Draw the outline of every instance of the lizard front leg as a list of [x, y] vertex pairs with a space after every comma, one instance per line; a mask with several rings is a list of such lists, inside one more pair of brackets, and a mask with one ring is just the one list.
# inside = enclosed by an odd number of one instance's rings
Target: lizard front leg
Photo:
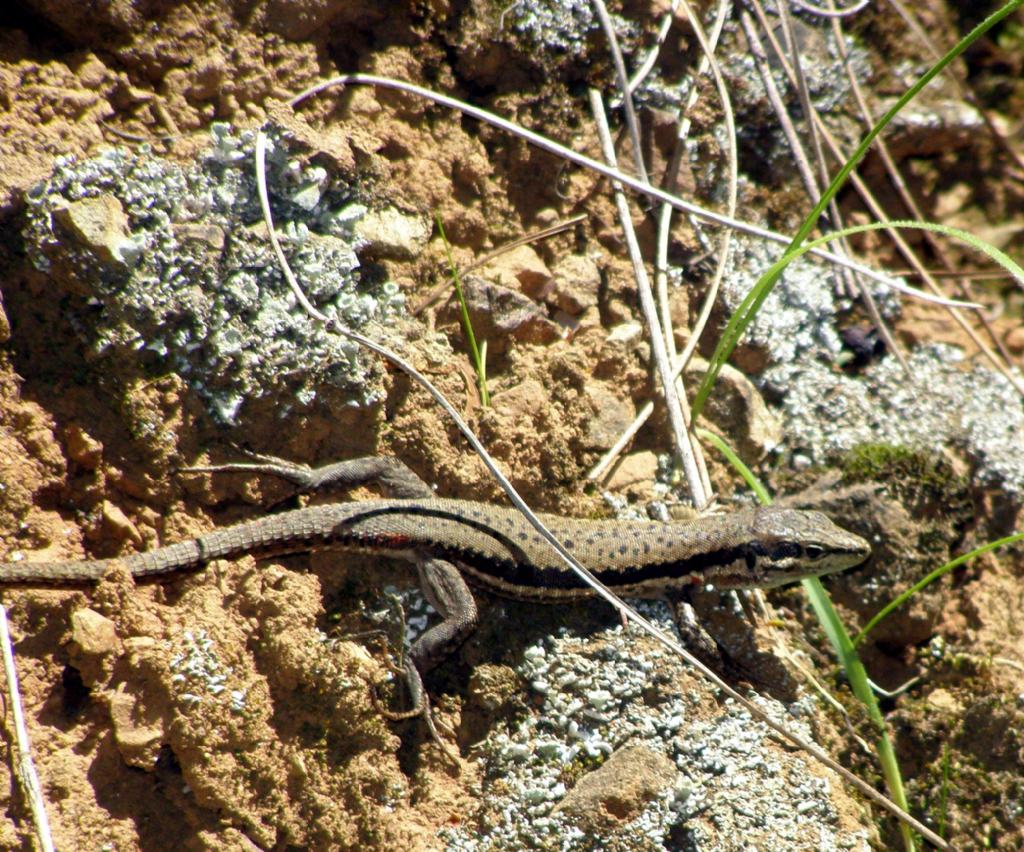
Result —
[[478, 626], [478, 613], [475, 599], [458, 569], [449, 561], [423, 555], [417, 561], [420, 584], [425, 596], [443, 620], [429, 629], [413, 643], [402, 668], [412, 705], [412, 710], [397, 713], [381, 710], [384, 715], [396, 721], [418, 715], [422, 716], [434, 741], [454, 762], [455, 756], [440, 736], [431, 713], [428, 695], [423, 685], [422, 676], [456, 650]]
[[[694, 589], [691, 593], [676, 593], [667, 596], [677, 628], [685, 646], [702, 662], [720, 675], [731, 680], [745, 680], [783, 702], [794, 701], [796, 687], [792, 676], [774, 650], [762, 648], [752, 622], [741, 616], [722, 610], [721, 592], [704, 593]], [[698, 616], [694, 605], [699, 606], [704, 617]], [[747, 607], [743, 607], [749, 618], [754, 618]]]
[[434, 667], [453, 652], [476, 630], [479, 620], [477, 605], [470, 589], [456, 566], [445, 560], [432, 557], [422, 557], [418, 563], [418, 572], [421, 587], [428, 600], [442, 618], [442, 622], [429, 629], [412, 644], [406, 667], [407, 681], [412, 699], [416, 703], [418, 690], [424, 718], [435, 742], [445, 749], [434, 724], [426, 694], [422, 684], [421, 674]]

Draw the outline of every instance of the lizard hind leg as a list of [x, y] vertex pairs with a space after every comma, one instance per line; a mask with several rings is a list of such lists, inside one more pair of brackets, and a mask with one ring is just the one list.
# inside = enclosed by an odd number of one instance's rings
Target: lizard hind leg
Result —
[[361, 486], [376, 486], [387, 496], [401, 499], [430, 498], [435, 496], [431, 488], [400, 459], [387, 456], [369, 456], [332, 463], [314, 468], [302, 463], [296, 463], [275, 456], [252, 454], [253, 461], [213, 465], [203, 465], [180, 468], [178, 473], [242, 473], [270, 475], [286, 481], [295, 488], [290, 497], [318, 492], [345, 491]]

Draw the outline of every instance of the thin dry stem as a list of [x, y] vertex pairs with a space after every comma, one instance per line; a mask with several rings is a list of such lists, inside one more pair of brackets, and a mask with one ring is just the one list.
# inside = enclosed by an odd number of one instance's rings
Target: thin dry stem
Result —
[[[1024, 158], [995, 123], [987, 110], [983, 109], [974, 94], [948, 66], [943, 73], [952, 83], [957, 91], [957, 95], [978, 111], [990, 133], [1002, 150], [1012, 159], [1019, 169], [1024, 170]], [[903, 20], [914, 35], [929, 52], [933, 60], [938, 60], [943, 54], [914, 16], [900, 0], [889, 0], [890, 4]]]
[[[636, 191], [707, 221], [734, 228], [748, 234], [788, 246], [791, 241], [790, 237], [707, 209], [653, 186], [524, 128], [485, 110], [414, 84], [392, 78], [357, 73], [340, 75], [311, 86], [289, 100], [288, 105], [295, 107], [302, 101], [331, 87], [351, 84], [372, 85], [404, 91], [456, 110], [524, 139], [540, 148], [616, 181]], [[809, 249], [810, 255], [843, 265], [895, 290], [931, 303], [978, 310], [980, 305], [950, 299], [922, 292], [865, 265], [820, 248]]]
[[[629, 206], [624, 193], [618, 185], [613, 186], [618, 215], [633, 266], [642, 313], [648, 328], [652, 353], [658, 373], [673, 437], [677, 461], [685, 475], [692, 500], [699, 510], [711, 500], [694, 456], [684, 410], [684, 403], [677, 392], [654, 299], [633, 226]], [[592, 88], [589, 93], [592, 113], [594, 117], [604, 156], [610, 165], [615, 166], [615, 154], [600, 94]]]
[[617, 82], [622, 99], [622, 105], [631, 142], [633, 161], [639, 179], [645, 183], [650, 183], [643, 155], [639, 126], [629, 87], [629, 80], [615, 30], [603, 0], [591, 0], [594, 7], [608, 43], [616, 73]]
[[[958, 308], [965, 304], [951, 300], [943, 306], [950, 309], [950, 314], [990, 363], [1020, 394], [1024, 396], [1024, 382], [1007, 367], [983, 341]], [[922, 278], [933, 293], [941, 293], [938, 287], [898, 229], [886, 230], [900, 253]], [[850, 174], [851, 182], [874, 217], [881, 222], [891, 221], [881, 205], [856, 171]], [[833, 156], [840, 160], [846, 160], [847, 156], [838, 142], [825, 125], [820, 116], [815, 112], [814, 119]], [[762, 31], [772, 44], [779, 60], [780, 66], [793, 82], [793, 73], [765, 18], [760, 21]], [[752, 3], [751, 7], [757, 15], [758, 7]]]
[[40, 781], [32, 759], [31, 746], [24, 717], [5, 606], [0, 605], [0, 647], [3, 657], [3, 665], [6, 678], [8, 704], [14, 728], [16, 749], [12, 749], [12, 770], [30, 807], [37, 841], [43, 852], [53, 852], [54, 848]]
[[793, 5], [810, 14], [820, 17], [836, 19], [845, 17], [849, 17], [861, 11], [869, 5], [870, 0], [858, 0], [850, 6], [842, 9], [832, 8], [825, 8], [806, 2], [806, 0], [789, 0]]
[[[913, 219], [924, 221], [926, 217], [906, 184], [885, 140], [880, 137], [877, 142], [877, 151], [892, 184], [903, 203], [910, 212]], [[844, 65], [854, 98], [862, 115], [865, 126], [872, 126], [875, 120], [859, 81], [851, 66], [840, 19], [833, 19], [832, 25], [835, 42]], [[948, 272], [955, 272], [955, 267], [943, 242], [931, 231], [921, 231], [922, 237]], [[984, 312], [978, 311], [977, 315], [994, 347], [999, 350], [1006, 364], [1012, 364], [1013, 360], [999, 336], [992, 327]], [[964, 298], [975, 301], [968, 277], [957, 275], [955, 283]], [[935, 275], [919, 260], [913, 274], [921, 274], [917, 271], [922, 268], [926, 269], [925, 276], [930, 275], [936, 288]]]
[[[666, 648], [681, 657], [724, 693], [738, 702], [749, 712], [786, 740], [837, 773], [867, 797], [921, 834], [940, 849], [950, 850], [949, 844], [882, 794], [843, 767], [821, 748], [804, 740], [773, 720], [759, 707], [729, 685], [681, 645], [641, 616], [595, 578], [539, 520], [497, 466], [476, 436], [451, 404], [430, 381], [392, 351], [361, 335], [345, 329], [334, 320], [315, 309], [303, 293], [288, 264], [275, 231], [266, 194], [265, 166], [257, 164], [257, 176], [266, 227], [281, 270], [300, 303], [313, 319], [323, 323], [329, 331], [345, 336], [387, 359], [426, 389], [464, 435], [513, 504], [559, 555], [564, 562], [593, 588], [596, 594], [615, 608], [623, 619], [633, 622]], [[260, 132], [257, 139], [257, 157], [261, 159], [265, 153], [266, 137]], [[295, 97], [290, 103], [296, 103], [308, 94]]]
[[[748, 13], [744, 12], [741, 16], [741, 22], [769, 99], [790, 145], [809, 196], [813, 203], [822, 194], [818, 180], [828, 183], [827, 168], [821, 148], [820, 119], [810, 100], [802, 71], [797, 61], [790, 66], [773, 35], [768, 33], [776, 52], [776, 57], [788, 70], [791, 82], [799, 89], [810, 136], [814, 142], [819, 175], [815, 176], [775, 84], [764, 48]], [[909, 375], [909, 366], [904, 355], [883, 318], [871, 291], [853, 275], [844, 279], [844, 291], [859, 293], [873, 323], [890, 351]], [[834, 198], [829, 207], [833, 222], [838, 227], [842, 227], [842, 218]], [[760, 21], [766, 22], [765, 10], [758, 0], [750, 0], [750, 5], [757, 13]], [[836, 240], [835, 247], [837, 253], [849, 256], [851, 253], [845, 240]], [[790, 45], [794, 42], [790, 28], [786, 28]], [[798, 53], [792, 49], [794, 60], [798, 59]], [[840, 267], [840, 272], [849, 272]]]
[[[462, 277], [477, 269], [482, 267], [506, 253], [518, 247], [549, 238], [573, 227], [586, 219], [585, 214], [579, 214], [568, 219], [518, 237], [486, 254], [464, 268], [457, 271]], [[432, 304], [445, 292], [451, 292], [452, 288], [450, 280], [444, 279], [437, 285], [415, 306], [409, 309], [411, 315], [416, 316]]]

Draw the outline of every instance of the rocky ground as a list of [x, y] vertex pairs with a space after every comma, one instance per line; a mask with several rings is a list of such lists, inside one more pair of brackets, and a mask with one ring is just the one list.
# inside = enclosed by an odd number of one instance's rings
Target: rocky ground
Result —
[[[656, 411], [599, 488], [583, 486], [587, 472], [649, 400], [658, 400], [633, 277], [607, 180], [417, 96], [361, 85], [325, 94], [291, 111], [282, 101], [315, 81], [350, 70], [399, 78], [471, 101], [599, 159], [585, 88], [614, 95], [614, 68], [588, 3], [226, 2], [71, 3], [37, 0], [0, 14], [0, 554], [34, 559], [117, 556], [260, 514], [286, 491], [260, 478], [183, 474], [180, 468], [256, 451], [314, 464], [371, 453], [397, 454], [443, 495], [498, 501], [499, 489], [428, 395], [401, 373], [307, 322], [285, 289], [266, 244], [251, 166], [255, 129], [268, 130], [271, 203], [297, 273], [316, 305], [397, 349], [451, 398], [534, 508], [584, 517], [679, 500], [666, 474], [671, 440], [665, 416]], [[30, 736], [58, 849], [390, 848], [816, 849], [899, 843], [896, 829], [810, 760], [773, 742], [738, 709], [603, 607], [534, 607], [483, 600], [483, 628], [426, 683], [460, 760], [453, 768], [416, 722], [389, 723], [374, 708], [374, 691], [401, 707], [402, 690], [390, 688], [389, 647], [427, 616], [407, 565], [322, 553], [260, 563], [243, 558], [164, 585], [137, 585], [117, 571], [93, 589], [5, 589]], [[1024, 471], [1021, 398], [943, 309], [876, 292], [912, 372], [874, 343], [865, 311], [820, 265], [797, 265], [735, 356], [706, 423], [728, 437], [778, 493], [792, 492], [873, 540], [875, 558], [831, 585], [852, 630], [903, 589], [954, 555], [1018, 529]], [[863, 651], [874, 680], [895, 694], [884, 702], [916, 815], [963, 847], [1020, 848], [1024, 785], [1020, 550], [1004, 550], [959, 569], [884, 623]], [[892, 153], [929, 219], [971, 230], [1021, 260], [1021, 72], [1020, 13], [955, 66], [963, 85], [938, 81], [896, 122]], [[872, 738], [797, 590], [779, 591], [757, 631], [756, 671], [736, 683], [757, 688], [764, 706], [873, 782], [879, 773], [863, 742]], [[743, 30], [733, 21], [723, 33], [722, 62], [737, 108], [741, 217], [791, 234], [810, 205], [752, 68]], [[929, 55], [890, 6], [875, 4], [847, 21], [852, 60], [877, 115], [929, 64]], [[689, 25], [675, 17], [654, 76], [638, 91], [646, 162], [658, 176], [673, 152], [680, 87], [699, 57]], [[675, 218], [666, 306], [683, 348], [713, 272], [715, 238]], [[862, 135], [826, 22], [804, 15], [795, 20], [817, 104], [844, 145]], [[679, 185], [686, 197], [721, 206], [726, 175], [722, 113], [710, 84], [702, 83]], [[1019, 286], [980, 276], [973, 290], [994, 325], [983, 341], [1019, 364], [1024, 349]], [[441, 221], [462, 276], [477, 338], [487, 341], [488, 406], [478, 394], [435, 220]], [[642, 1], [611, 8], [630, 69], [648, 53], [667, 3]], [[744, 237], [735, 244], [722, 305], [734, 306], [778, 250]], [[31, 814], [5, 761], [0, 847], [32, 849]], [[943, 50], [977, 21], [957, 6], [928, 1], [913, 11]], [[895, 217], [907, 217], [875, 156], [860, 171]], [[858, 242], [859, 258], [897, 270], [907, 265], [882, 238]], [[726, 509], [744, 488], [709, 449], [712, 482]], [[633, 213], [646, 258], [656, 242], [655, 215], [637, 204]], [[849, 718], [819, 700], [806, 673], [817, 666], [817, 681], [841, 700]], [[562, 221], [566, 229], [494, 256], [497, 249]], [[852, 190], [839, 199], [850, 222], [870, 219]], [[721, 307], [697, 352], [709, 355], [727, 312]], [[953, 268], [973, 273], [980, 259], [952, 245]], [[979, 104], [1007, 137], [1017, 161], [988, 132]], [[713, 616], [728, 635], [742, 616], [719, 607]], [[630, 162], [629, 140], [616, 122], [620, 162]], [[930, 269], [940, 265], [930, 246], [913, 238]]]

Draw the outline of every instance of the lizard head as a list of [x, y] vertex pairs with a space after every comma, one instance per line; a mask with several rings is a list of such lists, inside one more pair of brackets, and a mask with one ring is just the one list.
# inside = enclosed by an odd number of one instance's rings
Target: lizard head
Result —
[[768, 508], [750, 510], [749, 536], [743, 544], [734, 550], [735, 558], [730, 566], [709, 582], [719, 588], [769, 588], [809, 577], [816, 577], [848, 569], [863, 562], [870, 554], [870, 546], [866, 540], [839, 527], [821, 512]]

